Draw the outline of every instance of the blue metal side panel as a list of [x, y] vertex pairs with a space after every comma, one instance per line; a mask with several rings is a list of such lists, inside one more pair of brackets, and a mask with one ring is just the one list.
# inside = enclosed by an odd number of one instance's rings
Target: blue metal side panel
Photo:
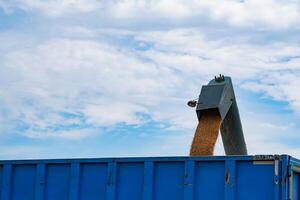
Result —
[[107, 191], [106, 200], [115, 200], [116, 196], [116, 179], [117, 167], [117, 163], [115, 162], [112, 162], [108, 163], [108, 170], [107, 174], [108, 178], [107, 185]]
[[196, 163], [195, 178], [195, 200], [203, 200], [201, 199], [210, 200], [223, 199], [224, 197], [224, 176], [225, 178], [224, 162], [218, 161], [220, 162], [198, 162]]
[[293, 187], [293, 200], [300, 200], [300, 173], [294, 173], [293, 176], [292, 189]]
[[281, 175], [282, 179], [281, 184], [281, 198], [282, 200], [286, 200], [289, 199], [290, 194], [289, 193], [289, 188], [290, 180], [289, 182], [290, 171], [289, 162], [289, 158], [288, 156], [284, 156], [282, 157], [281, 166], [282, 164]]
[[277, 161], [270, 159], [260, 161], [250, 156], [231, 156], [227, 157], [184, 157], [162, 158], [131, 158], [97, 159], [41, 160], [11, 161], [0, 161], [0, 200], [116, 200], [165, 200], [169, 199], [176, 200], [217, 200], [221, 199], [228, 200], [286, 200], [293, 197], [293, 200], [299, 200], [299, 184], [300, 162], [287, 156], [283, 156]]
[[70, 164], [50, 164], [52, 165], [47, 165], [46, 170], [46, 179], [45, 198], [47, 200], [65, 200], [69, 199], [70, 181]]
[[245, 162], [241, 161], [237, 163], [237, 182], [236, 187], [237, 195], [237, 199], [242, 200], [270, 200], [274, 199], [274, 164], [254, 164], [251, 162]]
[[34, 199], [35, 192], [36, 170], [36, 165], [17, 165], [13, 166], [12, 176], [11, 197], [12, 200], [30, 200]]
[[237, 161], [233, 160], [226, 160], [225, 163], [225, 183], [224, 196], [224, 200], [235, 200], [236, 186], [236, 165]]
[[116, 192], [117, 196], [117, 200], [141, 200], [143, 197], [143, 189], [144, 167], [143, 163], [121, 163], [118, 165], [117, 178], [117, 188]]
[[10, 200], [11, 198], [10, 199], [11, 191], [11, 183], [12, 169], [12, 165], [10, 164], [5, 164], [3, 167], [2, 172], [3, 170], [2, 179], [2, 185], [1, 200]]
[[36, 186], [35, 193], [35, 200], [43, 200], [44, 198], [45, 182], [45, 164], [43, 163], [38, 163], [36, 169], [36, 179], [35, 188]]
[[107, 163], [83, 163], [82, 165], [81, 163], [80, 178], [80, 183], [79, 192], [80, 200], [102, 200], [106, 199], [107, 177]]
[[184, 200], [189, 200], [194, 199], [194, 195], [195, 173], [195, 161], [193, 160], [186, 160], [185, 163], [184, 181]]
[[155, 162], [154, 179], [154, 200], [164, 200], [168, 199], [177, 200], [182, 200], [183, 198], [183, 193], [184, 167], [184, 163], [182, 162], [157, 162], [156, 164]]
[[143, 200], [152, 200], [153, 198], [153, 190], [154, 168], [154, 162], [152, 161], [145, 161], [144, 166], [144, 181], [143, 196]]
[[0, 200], [1, 200], [1, 199], [2, 194], [1, 196], [2, 191], [2, 171], [3, 167], [4, 166], [0, 165]]

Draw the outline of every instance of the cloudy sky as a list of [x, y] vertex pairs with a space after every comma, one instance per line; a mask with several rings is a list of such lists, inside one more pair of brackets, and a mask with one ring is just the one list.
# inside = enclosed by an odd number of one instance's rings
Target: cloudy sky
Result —
[[[289, 154], [300, 157], [300, 60], [300, 0], [226, 0], [215, 1], [205, 0], [26, 0], [0, 0], [0, 159], [86, 157], [187, 155], [197, 121], [195, 111], [185, 105], [187, 101], [197, 97], [203, 84], [207, 83], [213, 76], [221, 73], [232, 77], [234, 83], [249, 154]], [[223, 155], [222, 141], [217, 140], [216, 155]]]

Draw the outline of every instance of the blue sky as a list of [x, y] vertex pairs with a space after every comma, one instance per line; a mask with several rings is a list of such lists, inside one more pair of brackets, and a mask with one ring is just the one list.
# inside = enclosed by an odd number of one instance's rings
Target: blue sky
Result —
[[[134, 156], [162, 156], [187, 155], [197, 121], [194, 110], [186, 106], [186, 101], [197, 97], [203, 84], [207, 83], [213, 76], [222, 73], [233, 78], [245, 135], [250, 154], [289, 154], [300, 157], [300, 100], [299, 85], [300, 67], [300, 2], [295, 0], [280, 1], [274, 0], [224, 1], [172, 0], [150, 1], [140, 0], [104, 1], [92, 0], [43, 0], [14, 0], [8, 1], [0, 0], [0, 159], [89, 157]], [[223, 155], [222, 141], [218, 140], [215, 151], [216, 155]]]

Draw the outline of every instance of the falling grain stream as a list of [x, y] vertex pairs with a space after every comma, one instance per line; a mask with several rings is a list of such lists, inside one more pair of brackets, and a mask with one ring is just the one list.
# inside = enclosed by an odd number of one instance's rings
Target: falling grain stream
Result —
[[222, 121], [220, 116], [219, 113], [214, 110], [207, 110], [200, 114], [202, 115], [201, 116], [198, 126], [197, 126], [193, 140], [190, 151], [190, 156], [198, 156], [213, 155], [216, 141], [217, 140], [220, 127]]

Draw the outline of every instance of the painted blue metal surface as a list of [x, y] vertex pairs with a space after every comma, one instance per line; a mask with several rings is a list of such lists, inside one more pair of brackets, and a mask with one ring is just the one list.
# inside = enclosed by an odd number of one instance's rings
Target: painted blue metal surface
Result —
[[183, 157], [139, 158], [114, 158], [90, 159], [33, 160], [0, 161], [0, 200], [166, 200], [170, 199], [175, 200], [266, 200], [300, 200], [300, 161], [286, 155], [281, 156], [249, 156]]

